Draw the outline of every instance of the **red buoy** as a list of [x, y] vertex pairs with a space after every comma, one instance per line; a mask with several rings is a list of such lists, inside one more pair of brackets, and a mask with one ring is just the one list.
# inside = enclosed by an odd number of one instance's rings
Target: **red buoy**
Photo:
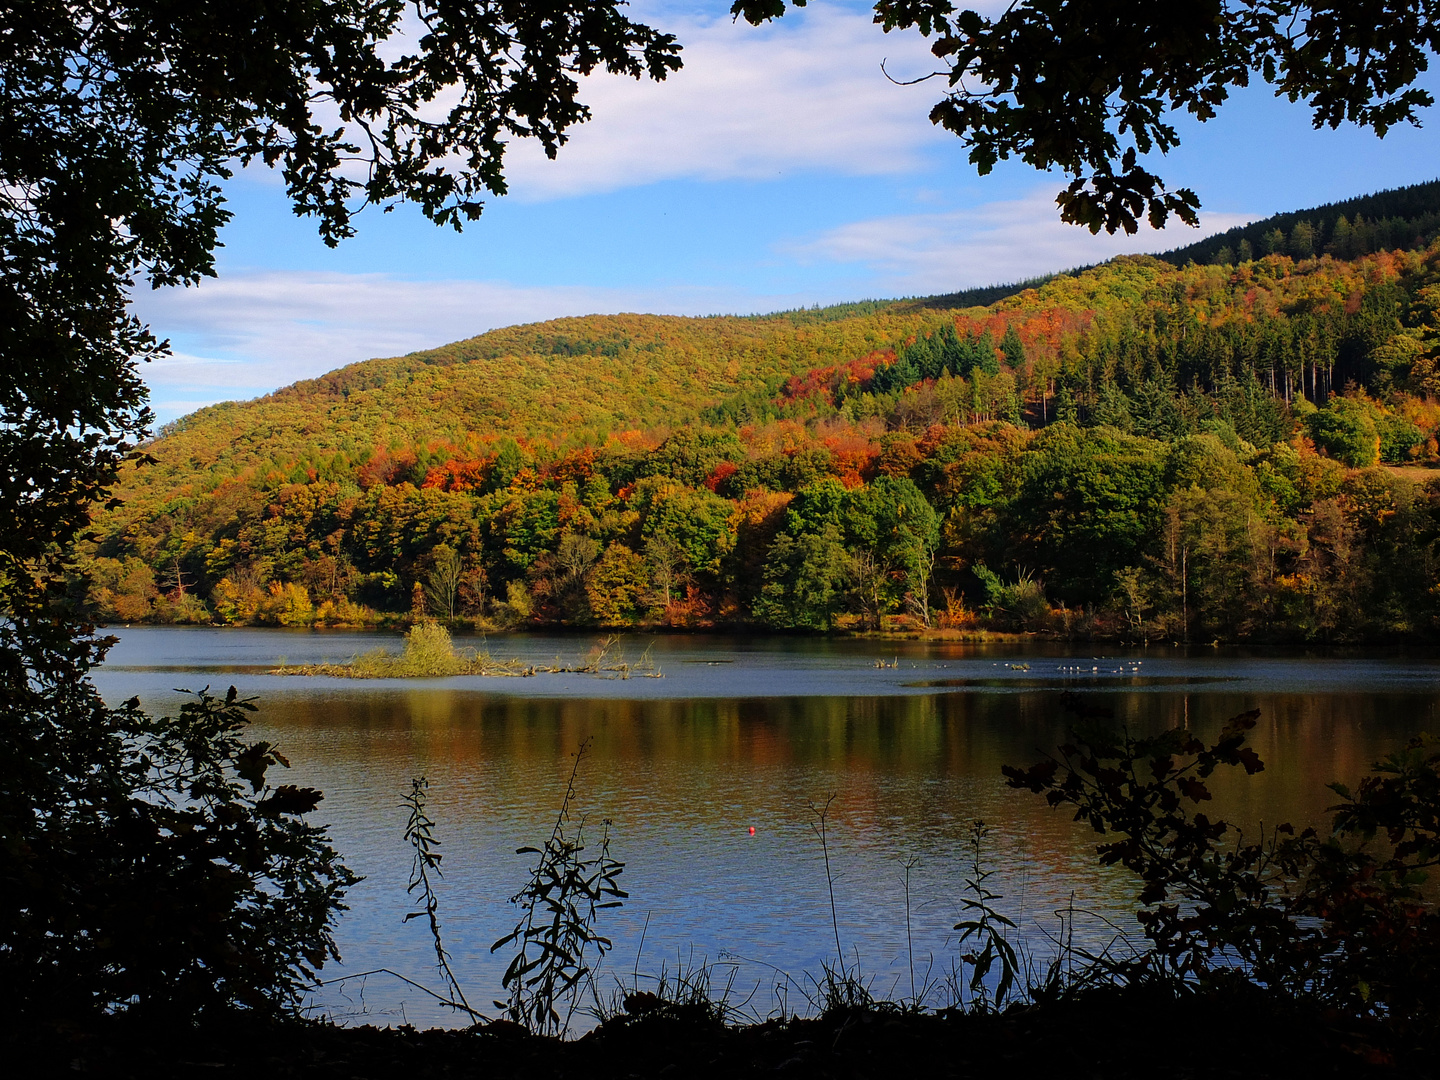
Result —
[[748, 831], [750, 836], [754, 836], [756, 832], [755, 826], [750, 826]]

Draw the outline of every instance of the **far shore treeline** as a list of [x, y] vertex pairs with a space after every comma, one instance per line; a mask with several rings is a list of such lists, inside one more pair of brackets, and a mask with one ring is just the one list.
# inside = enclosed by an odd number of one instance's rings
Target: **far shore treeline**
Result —
[[1034, 631], [1140, 640], [1416, 641], [1440, 637], [1440, 490], [1430, 483], [1440, 425], [1440, 244], [1340, 258], [1309, 233], [1292, 256], [1282, 229], [1264, 258], [1179, 267], [1141, 256], [1054, 278], [987, 307], [945, 311], [926, 301], [873, 302], [755, 317], [592, 316], [509, 328], [429, 352], [353, 365], [248, 403], [212, 406], [167, 427], [115, 492], [119, 505], [97, 512], [74, 582], [103, 621], [358, 626], [434, 617], [481, 628], [555, 626]]

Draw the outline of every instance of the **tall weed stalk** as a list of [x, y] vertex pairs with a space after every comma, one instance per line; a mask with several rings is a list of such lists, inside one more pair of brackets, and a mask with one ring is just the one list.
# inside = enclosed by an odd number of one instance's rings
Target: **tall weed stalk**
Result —
[[[1003, 897], [986, 884], [997, 871], [985, 863], [985, 846], [990, 830], [982, 820], [974, 820], [969, 834], [970, 864], [962, 906], [972, 917], [956, 924], [953, 929], [960, 931], [959, 944], [971, 943], [960, 959], [971, 967], [968, 987], [973, 1007], [986, 1011], [1003, 1006], [1015, 984], [1020, 965], [1016, 950], [1006, 936], [1005, 929], [1016, 929], [1015, 923], [996, 909], [993, 903]], [[999, 970], [998, 980], [992, 1001], [988, 980], [998, 964]]]
[[441, 842], [434, 836], [434, 822], [427, 814], [425, 806], [429, 784], [425, 776], [412, 780], [412, 791], [401, 800], [410, 812], [403, 837], [414, 851], [411, 874], [406, 894], [418, 894], [419, 909], [405, 914], [404, 922], [419, 918], [427, 919], [435, 952], [438, 970], [444, 979], [451, 996], [446, 1003], [476, 1018], [480, 1016], [468, 1003], [449, 962], [449, 957], [443, 945], [438, 914], [439, 903], [432, 878], [440, 878], [442, 856], [438, 851]]
[[837, 960], [835, 967], [823, 960], [821, 978], [815, 981], [816, 997], [822, 1013], [874, 1008], [876, 1002], [861, 974], [858, 960], [852, 965], [847, 964], [839, 930], [834, 879], [828, 848], [828, 815], [836, 796], [832, 793], [820, 807], [810, 802], [810, 808], [815, 817], [812, 827], [820, 843], [824, 862]]
[[[610, 820], [602, 821], [599, 853], [587, 858], [584, 838], [585, 816], [571, 822], [578, 772], [589, 743], [587, 739], [578, 749], [552, 833], [541, 848], [526, 846], [516, 852], [539, 856], [525, 887], [510, 900], [522, 912], [513, 930], [492, 944], [491, 953], [511, 945], [519, 946], [502, 977], [502, 987], [510, 992], [507, 1000], [494, 1002], [511, 1020], [536, 1033], [559, 1035], [567, 1031], [585, 986], [592, 978], [593, 962], [603, 957], [613, 943], [595, 929], [602, 910], [620, 907], [628, 895], [618, 884], [625, 865], [610, 856]], [[559, 1013], [560, 1003], [570, 1003], [563, 1019]]]

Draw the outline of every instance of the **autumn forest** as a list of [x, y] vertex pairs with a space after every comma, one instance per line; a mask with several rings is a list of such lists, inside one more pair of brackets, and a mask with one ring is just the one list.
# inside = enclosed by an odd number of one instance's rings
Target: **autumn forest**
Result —
[[747, 626], [809, 631], [908, 631], [963, 635], [1031, 632], [1127, 640], [1362, 641], [1433, 638], [1440, 632], [1440, 491], [1428, 482], [1440, 455], [1440, 264], [1434, 184], [1404, 218], [1323, 211], [1284, 217], [1180, 258], [1129, 257], [1049, 279], [978, 308], [962, 295], [738, 317], [591, 316], [508, 328], [432, 351], [352, 365], [254, 401], [210, 406], [163, 429], [94, 521], [74, 585], [102, 621], [371, 626], [431, 617], [474, 628]]

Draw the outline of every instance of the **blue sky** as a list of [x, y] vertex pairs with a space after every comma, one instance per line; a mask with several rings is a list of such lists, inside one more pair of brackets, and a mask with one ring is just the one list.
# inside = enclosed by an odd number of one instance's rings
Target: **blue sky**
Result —
[[978, 178], [958, 141], [927, 122], [940, 83], [896, 87], [879, 70], [912, 77], [934, 66], [918, 33], [882, 35], [865, 4], [820, 0], [762, 29], [731, 22], [724, 5], [636, 2], [633, 14], [680, 36], [686, 68], [660, 85], [598, 75], [584, 89], [595, 115], [551, 163], [529, 145], [513, 144], [509, 157], [510, 195], [488, 201], [483, 217], [459, 235], [434, 227], [409, 208], [360, 216], [360, 235], [331, 251], [318, 240], [312, 222], [293, 216], [278, 181], [262, 170], [247, 171], [227, 186], [234, 221], [224, 231], [218, 278], [195, 288], [138, 295], [135, 308], [174, 346], [174, 359], [147, 368], [154, 406], [162, 422], [214, 401], [250, 397], [353, 361], [435, 346], [503, 325], [592, 312], [745, 313], [874, 297], [929, 294], [1018, 279], [1134, 251], [1164, 250], [1249, 219], [1440, 176], [1440, 127], [1394, 129], [1383, 141], [1356, 129], [1313, 131], [1305, 108], [1277, 99], [1263, 84], [1238, 93], [1207, 125], [1181, 119], [1182, 145], [1155, 167], [1173, 186], [1191, 186], [1202, 198], [1202, 232], [1176, 227], [1114, 239], [1059, 224], [1053, 200], [1063, 181], [1011, 161]]

